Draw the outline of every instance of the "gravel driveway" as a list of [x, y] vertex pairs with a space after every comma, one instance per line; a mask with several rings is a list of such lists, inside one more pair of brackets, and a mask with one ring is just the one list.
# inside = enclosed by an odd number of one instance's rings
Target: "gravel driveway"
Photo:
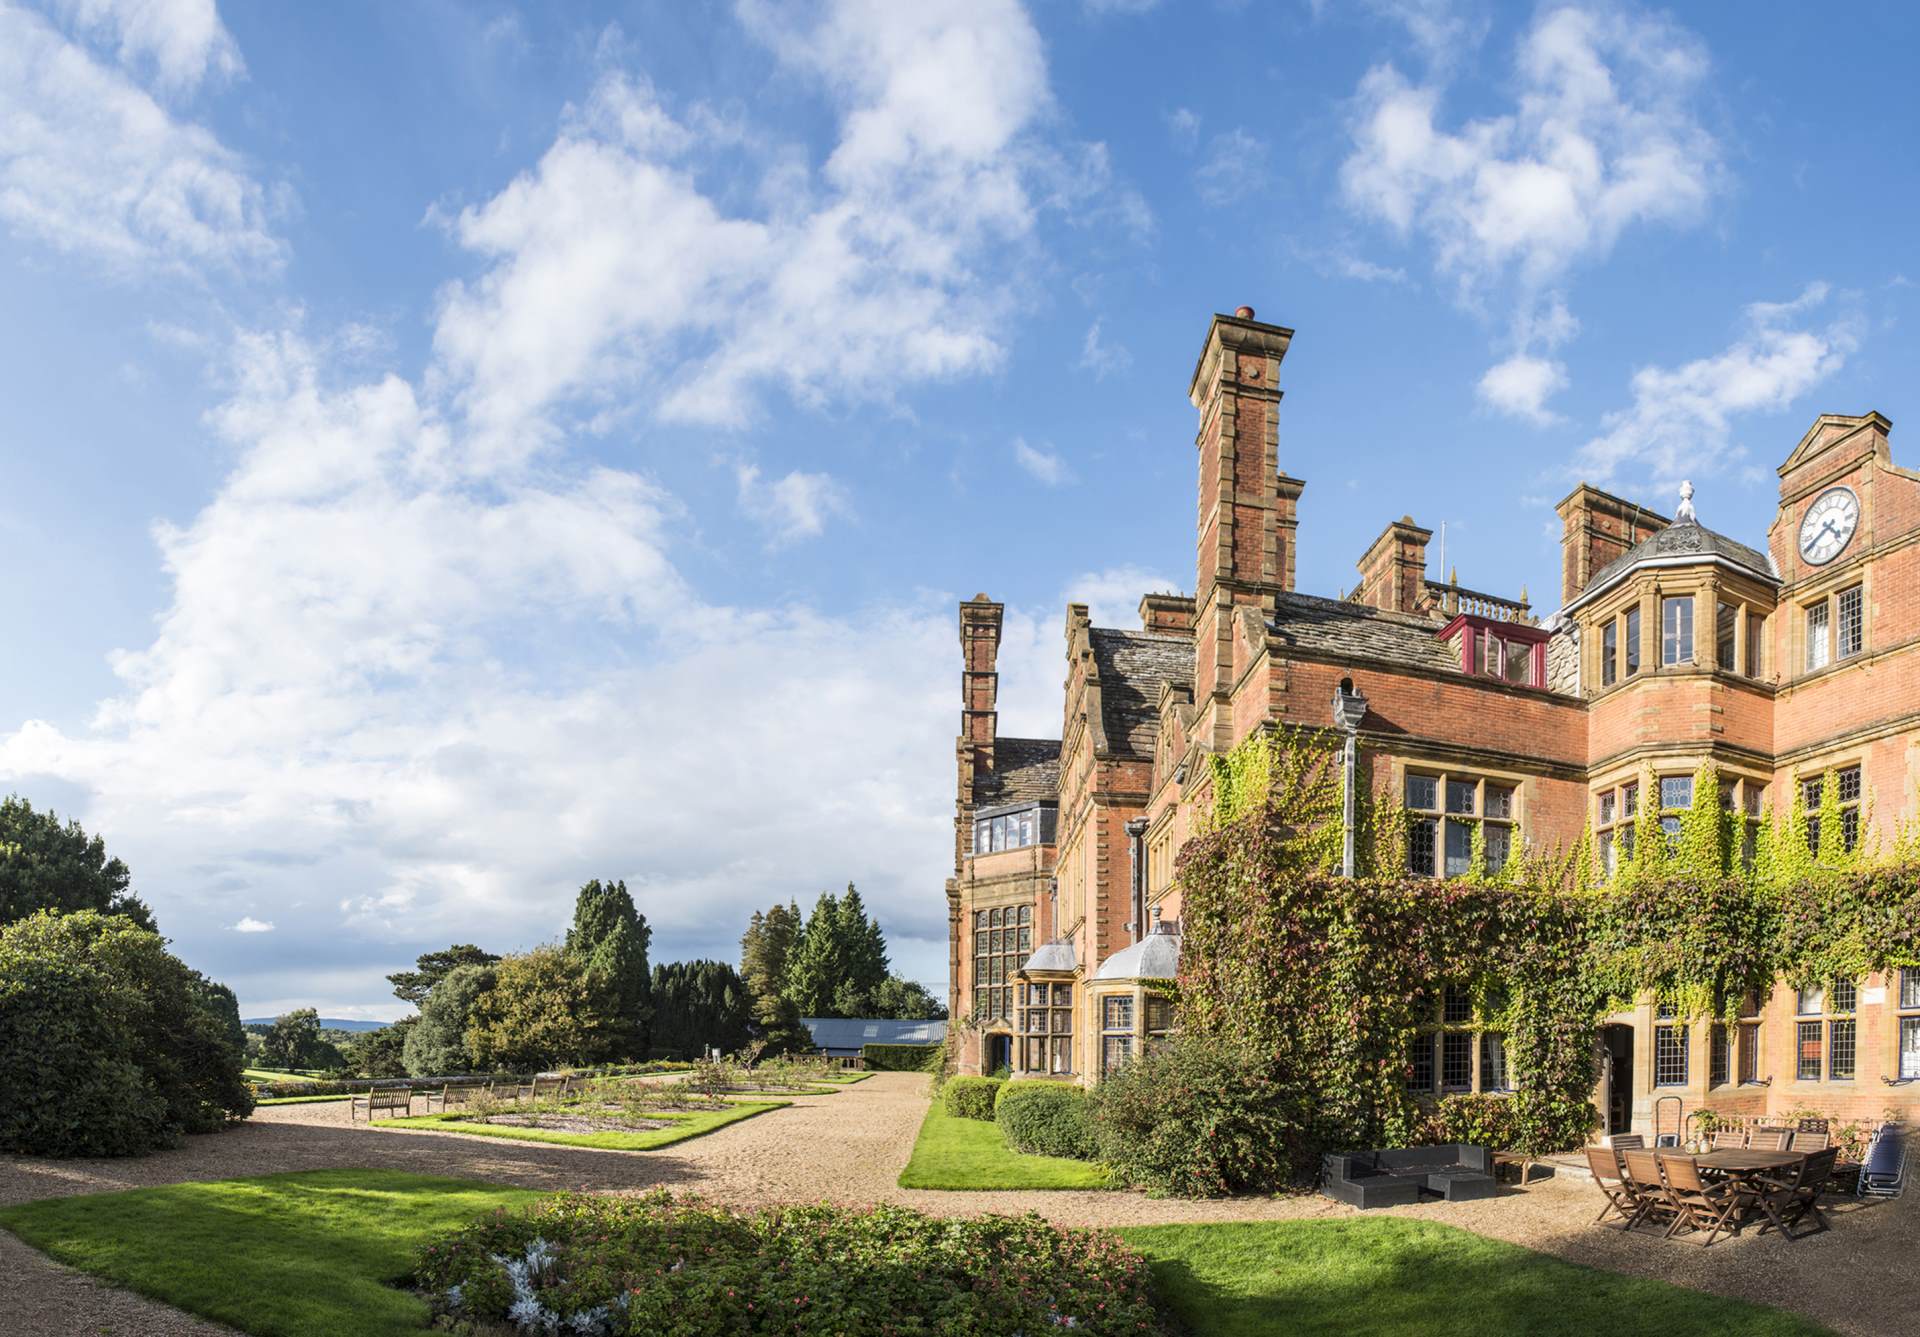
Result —
[[[894, 1181], [908, 1158], [925, 1107], [927, 1078], [885, 1072], [830, 1096], [795, 1098], [793, 1105], [659, 1151], [623, 1153], [515, 1143], [499, 1139], [349, 1126], [346, 1103], [272, 1106], [229, 1133], [191, 1139], [185, 1148], [135, 1160], [65, 1161], [0, 1158], [0, 1203], [167, 1183], [332, 1167], [379, 1167], [484, 1179], [534, 1188], [635, 1191], [664, 1186], [740, 1206], [826, 1200], [848, 1204], [897, 1203], [938, 1214], [1035, 1211], [1060, 1224], [1114, 1226], [1130, 1224], [1341, 1217], [1352, 1210], [1316, 1196], [1222, 1201], [1153, 1200], [1128, 1191], [950, 1192], [899, 1189]], [[1613, 1271], [1658, 1277], [1695, 1288], [1782, 1305], [1860, 1337], [1920, 1337], [1920, 1313], [1909, 1290], [1920, 1261], [1920, 1194], [1867, 1206], [1843, 1205], [1833, 1210], [1833, 1231], [1792, 1242], [1751, 1235], [1705, 1249], [1591, 1227], [1601, 1199], [1590, 1183], [1547, 1179], [1488, 1201], [1388, 1209], [1389, 1213], [1432, 1219]], [[27, 1337], [101, 1333], [182, 1337], [228, 1331], [80, 1277], [0, 1232], [0, 1312], [28, 1326], [7, 1329]]]

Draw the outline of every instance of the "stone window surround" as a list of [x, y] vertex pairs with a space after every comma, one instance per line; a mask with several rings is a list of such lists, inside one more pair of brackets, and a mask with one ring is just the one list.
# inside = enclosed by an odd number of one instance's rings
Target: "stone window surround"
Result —
[[[1610, 877], [1631, 847], [1632, 833], [1641, 805], [1650, 797], [1640, 791], [1646, 773], [1642, 765], [1629, 765], [1612, 770], [1590, 788], [1589, 811], [1595, 836], [1597, 870]], [[1769, 778], [1716, 765], [1720, 780], [1722, 805], [1739, 804], [1744, 812], [1749, 833], [1756, 829], [1763, 810]], [[1657, 802], [1662, 781], [1692, 778], [1701, 759], [1678, 765], [1664, 758], [1654, 771], [1654, 798]], [[1675, 819], [1684, 808], [1662, 809], [1663, 820]], [[1628, 791], [1636, 795], [1632, 811], [1628, 811]], [[1610, 817], [1604, 799], [1613, 798]]]
[[[1144, 982], [1116, 980], [1091, 983], [1085, 991], [1096, 1040], [1098, 1077], [1107, 1075], [1107, 1038], [1128, 1038], [1130, 1055], [1138, 1055], [1154, 1044], [1165, 1040], [1173, 1031], [1171, 1001]], [[1116, 997], [1132, 1001], [1131, 1023], [1123, 1030], [1109, 1029], [1106, 1025], [1107, 1001]], [[1163, 1014], [1157, 1004], [1166, 1004], [1166, 1010]]]
[[1920, 1080], [1920, 1066], [1903, 1072], [1901, 1066], [1903, 1029], [1920, 1029], [1920, 968], [1908, 967], [1889, 970], [1885, 975], [1881, 987], [1885, 989], [1888, 1002], [1886, 1012], [1892, 1019], [1887, 1029], [1889, 1036], [1886, 1072], [1898, 1083]]
[[[1434, 877], [1445, 877], [1445, 827], [1447, 823], [1504, 825], [1509, 832], [1508, 859], [1515, 857], [1523, 849], [1526, 818], [1525, 776], [1514, 773], [1479, 768], [1463, 769], [1411, 759], [1394, 758], [1390, 768], [1394, 794], [1407, 813], [1411, 833], [1412, 823], [1426, 817], [1434, 821]], [[1415, 810], [1407, 801], [1410, 778], [1433, 779], [1436, 789], [1435, 807]], [[1449, 782], [1471, 782], [1475, 788], [1472, 813], [1450, 812], [1446, 794]], [[1489, 817], [1485, 811], [1488, 786], [1507, 789], [1512, 793], [1508, 817]], [[1411, 860], [1411, 835], [1408, 854]]]
[[[1847, 665], [1871, 658], [1873, 652], [1874, 570], [1864, 550], [1842, 569], [1827, 569], [1782, 595], [1782, 607], [1795, 610], [1787, 629], [1790, 643], [1783, 648], [1792, 673], [1779, 675], [1782, 682], [1796, 682], [1835, 671]], [[1843, 658], [1838, 655], [1839, 615], [1839, 595], [1858, 587], [1861, 599], [1861, 644], [1857, 651]], [[1828, 610], [1825, 632], [1828, 645], [1827, 662], [1817, 667], [1810, 667], [1807, 609], [1824, 604]]]
[[[1809, 990], [1796, 990], [1792, 992], [1794, 1038], [1792, 1081], [1794, 1085], [1817, 1085], [1821, 1087], [1849, 1087], [1857, 1081], [1859, 1073], [1859, 1036], [1860, 988], [1858, 980], [1841, 980], [1813, 986], [1819, 997], [1808, 999]], [[1835, 1075], [1834, 1064], [1836, 1034], [1847, 1034], [1851, 1050], [1851, 1069], [1844, 1075]], [[1807, 1054], [1803, 1028], [1815, 1028], [1811, 1033], [1817, 1046], [1818, 1072], [1811, 1076], [1803, 1075], [1801, 1068]], [[1842, 985], [1850, 992], [1842, 995]]]
[[[1711, 673], [1742, 681], [1766, 681], [1771, 660], [1766, 643], [1768, 620], [1775, 608], [1775, 592], [1762, 582], [1716, 563], [1700, 568], [1657, 568], [1645, 570], [1580, 614], [1584, 692], [1591, 699], [1660, 673]], [[1663, 599], [1692, 597], [1692, 658], [1678, 664], [1662, 664]], [[1719, 608], [1724, 604], [1734, 611], [1733, 671], [1718, 667], [1716, 633]], [[1639, 667], [1628, 674], [1625, 614], [1633, 607], [1640, 611]], [[1614, 672], [1609, 682], [1601, 664], [1605, 626], [1615, 624]], [[1748, 645], [1756, 625], [1762, 634], [1756, 676], [1744, 672], [1754, 661]]]
[[[1414, 1043], [1426, 1042], [1431, 1060], [1432, 1085], [1423, 1088], [1408, 1084], [1406, 1089], [1416, 1097], [1437, 1099], [1447, 1095], [1472, 1093], [1503, 1096], [1513, 1094], [1511, 1066], [1504, 1059], [1505, 1033], [1486, 1024], [1483, 1017], [1473, 1013], [1465, 1020], [1447, 1020], [1449, 995], [1457, 1002], [1464, 990], [1462, 985], [1443, 986], [1431, 1010], [1429, 1020], [1421, 1024], [1414, 1037]], [[1444, 1036], [1470, 1036], [1467, 1057], [1469, 1080], [1463, 1084], [1446, 1083]], [[1483, 1083], [1488, 1060], [1484, 1047], [1488, 1036], [1496, 1037], [1502, 1043], [1504, 1071], [1508, 1081], [1505, 1087], [1486, 1088]]]

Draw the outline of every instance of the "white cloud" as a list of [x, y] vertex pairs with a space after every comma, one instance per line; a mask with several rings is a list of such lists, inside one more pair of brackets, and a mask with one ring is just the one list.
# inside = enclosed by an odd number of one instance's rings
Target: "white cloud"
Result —
[[1830, 295], [1827, 285], [1816, 282], [1791, 302], [1753, 304], [1746, 309], [1744, 334], [1718, 354], [1670, 368], [1644, 367], [1631, 377], [1631, 404], [1605, 418], [1602, 431], [1578, 450], [1578, 467], [1601, 482], [1625, 472], [1663, 483], [1715, 473], [1738, 461], [1746, 452], [1735, 440], [1733, 422], [1738, 415], [1780, 410], [1836, 372], [1858, 347], [1861, 327], [1857, 317], [1843, 312], [1816, 328], [1811, 318], [1826, 307]]
[[1068, 583], [1063, 602], [1087, 604], [1093, 625], [1122, 628], [1139, 628], [1139, 601], [1145, 594], [1180, 592], [1179, 584], [1152, 570], [1129, 564], [1083, 573]]
[[1081, 369], [1089, 371], [1099, 380], [1104, 380], [1107, 376], [1131, 368], [1132, 354], [1123, 344], [1106, 342], [1102, 337], [1102, 322], [1096, 320], [1089, 328], [1084, 340], [1078, 365]]
[[1177, 147], [1189, 152], [1197, 147], [1202, 118], [1200, 114], [1184, 106], [1175, 109], [1166, 115], [1169, 131]]
[[1546, 409], [1546, 401], [1570, 383], [1564, 365], [1557, 361], [1520, 354], [1490, 368], [1478, 383], [1477, 392], [1482, 402], [1496, 411], [1527, 420], [1538, 425], [1547, 425], [1557, 420], [1557, 415]]
[[1206, 157], [1194, 171], [1195, 186], [1203, 202], [1218, 209], [1235, 204], [1264, 189], [1269, 180], [1269, 149], [1266, 143], [1243, 128], [1236, 128], [1212, 138]]
[[[62, 35], [37, 14], [0, 0], [0, 222], [46, 246], [128, 268], [159, 267], [188, 270], [277, 264], [283, 249], [268, 227], [272, 200], [239, 158], [202, 127], [175, 119], [142, 89]], [[185, 59], [167, 47], [162, 72]], [[127, 32], [147, 33], [137, 22]]]
[[120, 63], [132, 70], [143, 70], [150, 65], [155, 82], [167, 90], [188, 91], [198, 86], [209, 74], [225, 79], [239, 75], [244, 67], [236, 44], [219, 17], [214, 0], [56, 0], [56, 9], [77, 29], [114, 44]]
[[[852, 0], [802, 18], [782, 7], [742, 3], [742, 23], [803, 86], [818, 87], [839, 116], [839, 141], [816, 171], [797, 150], [768, 151], [762, 175], [708, 190], [712, 150], [762, 145], [758, 130], [727, 125], [701, 107], [676, 115], [642, 81], [609, 72], [538, 163], [488, 202], [458, 212], [452, 234], [490, 266], [476, 279], [446, 288], [435, 340], [442, 366], [486, 450], [515, 458], [554, 438], [556, 401], [579, 394], [641, 398], [668, 419], [730, 426], [752, 421], [769, 386], [805, 405], [891, 399], [902, 386], [977, 373], [1003, 361], [1003, 324], [1016, 302], [1012, 277], [1042, 208], [1081, 206], [1111, 173], [1101, 145], [1055, 150], [1036, 129], [1051, 101], [1038, 33], [1012, 0], [903, 6], [874, 0]], [[1138, 208], [1119, 201], [1120, 221], [1138, 223]]]
[[262, 920], [249, 916], [244, 916], [229, 927], [231, 931], [240, 933], [251, 934], [272, 932], [276, 926], [271, 922]]
[[777, 547], [822, 534], [830, 517], [851, 514], [851, 504], [843, 488], [827, 474], [793, 471], [776, 480], [765, 480], [757, 466], [743, 463], [735, 469], [740, 504], [747, 513], [768, 527], [768, 545]]
[[1016, 463], [1031, 476], [1046, 486], [1053, 487], [1072, 481], [1073, 473], [1062, 456], [1049, 448], [1030, 445], [1024, 438], [1014, 438], [1012, 448]]

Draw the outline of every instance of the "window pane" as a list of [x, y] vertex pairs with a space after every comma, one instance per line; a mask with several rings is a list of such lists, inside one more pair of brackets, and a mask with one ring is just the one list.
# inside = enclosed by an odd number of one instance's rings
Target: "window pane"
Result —
[[1617, 859], [1614, 834], [1611, 830], [1600, 833], [1598, 838], [1599, 868], [1605, 875], [1610, 876], [1616, 871]]
[[1431, 818], [1414, 818], [1409, 825], [1409, 870], [1416, 875], [1435, 876], [1436, 821]]
[[1601, 685], [1606, 686], [1613, 684], [1617, 677], [1618, 631], [1616, 622], [1610, 620], [1602, 629], [1601, 644]]
[[1103, 1000], [1103, 1030], [1132, 1030], [1134, 999], [1130, 996], [1112, 996]]
[[1836, 1081], [1849, 1081], [1855, 1078], [1856, 1050], [1856, 1023], [1852, 1020], [1836, 1020], [1829, 1024], [1829, 1076]]
[[1511, 841], [1511, 827], [1489, 823], [1485, 827], [1485, 845], [1486, 865], [1488, 873], [1496, 873], [1504, 867], [1509, 858]]
[[1052, 1072], [1059, 1074], [1071, 1073], [1071, 1037], [1057, 1036], [1051, 1040], [1052, 1050]]
[[1504, 1035], [1489, 1031], [1481, 1036], [1481, 1091], [1504, 1091], [1510, 1089], [1504, 1045]]
[[1685, 809], [1692, 807], [1692, 786], [1693, 782], [1691, 777], [1664, 777], [1659, 780], [1661, 805], [1663, 809]]
[[1513, 815], [1513, 806], [1514, 790], [1510, 787], [1488, 784], [1485, 796], [1486, 816], [1491, 818], [1510, 819]]
[[1442, 1035], [1442, 1087], [1450, 1089], [1469, 1089], [1472, 1081], [1472, 1055], [1474, 1035], [1469, 1032], [1449, 1032]]
[[1411, 1037], [1409, 1044], [1408, 1059], [1409, 1073], [1406, 1085], [1409, 1090], [1430, 1092], [1434, 1085], [1434, 1055], [1435, 1035], [1424, 1031]]
[[1688, 1028], [1684, 1026], [1659, 1026], [1655, 1028], [1654, 1081], [1657, 1086], [1685, 1085], [1687, 1079], [1688, 1058], [1687, 1051]]
[[1450, 779], [1446, 785], [1447, 813], [1471, 815], [1475, 812], [1475, 782], [1468, 780], [1458, 780]]
[[1837, 598], [1838, 613], [1837, 634], [1838, 645], [1837, 652], [1839, 658], [1845, 658], [1860, 652], [1863, 647], [1863, 612], [1862, 589], [1859, 585], [1840, 592]]
[[1601, 794], [1598, 801], [1598, 823], [1603, 826], [1613, 824], [1616, 808], [1616, 797], [1613, 791], [1608, 791]]
[[1146, 999], [1145, 1016], [1145, 1025], [1149, 1033], [1162, 1033], [1172, 1028], [1172, 1000], [1160, 997], [1150, 996]]
[[1828, 1012], [1836, 1014], [1850, 1014], [1856, 1010], [1857, 990], [1855, 982], [1851, 980], [1841, 980], [1834, 983], [1828, 999]]
[[1103, 1037], [1102, 1052], [1102, 1074], [1111, 1073], [1125, 1066], [1131, 1054], [1132, 1037], [1110, 1035]]
[[1808, 986], [1798, 990], [1797, 1012], [1802, 1015], [1817, 1015], [1824, 1011], [1824, 989], [1819, 986]]
[[1471, 863], [1472, 823], [1450, 820], [1446, 824], [1445, 875], [1449, 877], [1464, 876], [1470, 871]]
[[1677, 837], [1681, 829], [1681, 820], [1674, 816], [1665, 816], [1660, 819], [1661, 829], [1670, 837]]
[[1858, 801], [1861, 794], [1861, 771], [1858, 765], [1840, 769], [1837, 773], [1838, 795], [1840, 802], [1844, 804]]
[[985, 853], [990, 852], [990, 842], [991, 824], [990, 820], [976, 821], [975, 828], [974, 853]]
[[1406, 802], [1409, 809], [1431, 811], [1437, 809], [1437, 782], [1433, 777], [1413, 775], [1408, 775], [1406, 782]]
[[1505, 644], [1505, 677], [1508, 682], [1520, 685], [1535, 685], [1533, 672], [1534, 646], [1529, 642], [1508, 640]]
[[1716, 663], [1722, 670], [1733, 671], [1737, 666], [1735, 656], [1735, 630], [1738, 620], [1739, 611], [1736, 606], [1725, 602], [1718, 602], [1716, 606]]
[[1018, 908], [1018, 923], [1022, 925], [1026, 925], [1031, 923], [1032, 913], [1032, 907], [1029, 905], [1024, 905]]
[[1483, 631], [1480, 635], [1481, 657], [1480, 671], [1486, 676], [1497, 678], [1501, 676], [1502, 652], [1502, 643], [1498, 638]]
[[1920, 1018], [1901, 1018], [1900, 1034], [1899, 1077], [1905, 1079], [1920, 1079]]
[[1715, 1086], [1727, 1083], [1729, 1079], [1729, 1040], [1727, 1028], [1723, 1025], [1716, 1024], [1711, 1027], [1710, 1036], [1710, 1084]]
[[1903, 968], [1900, 973], [1900, 1008], [1905, 1009], [1920, 1009], [1920, 968]]
[[1449, 985], [1445, 988], [1443, 1007], [1443, 1021], [1449, 1024], [1469, 1023], [1472, 1019], [1472, 1000], [1470, 991], [1460, 986]]
[[1806, 666], [1809, 671], [1827, 666], [1830, 652], [1828, 633], [1829, 621], [1828, 604], [1824, 601], [1806, 607]]
[[1625, 672], [1629, 677], [1640, 671], [1640, 609], [1636, 607], [1628, 610], [1625, 616]]
[[1758, 679], [1762, 673], [1762, 652], [1764, 641], [1764, 620], [1760, 615], [1749, 613], [1747, 619], [1746, 665], [1745, 670], [1747, 676]]
[[1662, 627], [1662, 663], [1671, 665], [1691, 662], [1693, 658], [1693, 600], [1690, 596], [1663, 598]]
[[1755, 1082], [1758, 1077], [1759, 1038], [1760, 1026], [1754, 1022], [1739, 1026], [1739, 1076], [1742, 1083]]
[[1055, 1035], [1068, 1034], [1072, 1031], [1071, 1011], [1057, 1008], [1053, 1011], [1051, 1030]]
[[1822, 1026], [1820, 1022], [1797, 1022], [1797, 1062], [1796, 1075], [1799, 1080], [1820, 1080], [1823, 1068], [1822, 1057]]
[[1633, 816], [1638, 811], [1638, 787], [1637, 782], [1623, 786], [1622, 793], [1623, 809], [1626, 816]]

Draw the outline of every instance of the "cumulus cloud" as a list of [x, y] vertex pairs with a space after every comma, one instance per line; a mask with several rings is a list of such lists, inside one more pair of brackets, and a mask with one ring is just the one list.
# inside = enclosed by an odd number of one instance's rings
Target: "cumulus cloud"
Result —
[[92, 38], [112, 44], [122, 65], [137, 71], [150, 70], [154, 81], [164, 89], [190, 91], [208, 77], [229, 78], [239, 75], [244, 67], [237, 46], [219, 17], [214, 0], [56, 0], [55, 8], [74, 27]]
[[1166, 121], [1171, 135], [1176, 145], [1184, 151], [1190, 151], [1197, 147], [1202, 118], [1198, 112], [1184, 106], [1175, 109], [1167, 114]]
[[1011, 445], [1015, 460], [1021, 469], [1046, 486], [1058, 486], [1072, 480], [1073, 474], [1061, 455], [1048, 447], [1031, 445], [1023, 438], [1016, 438]]
[[1564, 364], [1557, 361], [1520, 354], [1495, 365], [1484, 374], [1477, 387], [1478, 396], [1485, 405], [1497, 411], [1541, 425], [1547, 425], [1557, 420], [1557, 415], [1546, 409], [1546, 401], [1569, 384]]
[[1138, 628], [1140, 621], [1138, 604], [1144, 594], [1178, 592], [1182, 586], [1156, 571], [1135, 565], [1126, 564], [1081, 574], [1068, 583], [1065, 593], [1065, 603], [1086, 603], [1094, 626]]
[[[274, 200], [236, 155], [202, 127], [176, 118], [123, 72], [104, 63], [36, 13], [0, 0], [0, 222], [44, 245], [121, 268], [195, 270], [270, 266], [282, 259], [282, 246], [270, 228]], [[202, 47], [198, 56], [164, 41], [164, 25], [142, 18], [140, 6], [79, 4], [72, 7], [82, 21], [113, 27], [124, 51], [150, 54], [166, 78], [198, 78], [193, 61], [218, 64], [218, 44]]]
[[1122, 344], [1102, 338], [1102, 322], [1096, 320], [1089, 328], [1084, 340], [1078, 367], [1092, 373], [1097, 380], [1104, 380], [1108, 375], [1124, 371], [1132, 366], [1132, 353]]
[[460, 210], [449, 224], [456, 241], [488, 264], [482, 275], [446, 288], [436, 331], [436, 352], [484, 449], [522, 456], [554, 437], [553, 402], [571, 394], [637, 395], [668, 420], [735, 426], [753, 421], [770, 387], [804, 405], [889, 400], [903, 387], [990, 370], [1004, 359], [1003, 325], [1015, 302], [1011, 277], [1043, 209], [1081, 205], [1111, 175], [1102, 147], [1043, 142], [1038, 123], [1051, 102], [1039, 36], [1013, 0], [915, 5], [855, 0], [818, 11], [743, 3], [743, 25], [801, 85], [818, 89], [838, 118], [838, 142], [817, 169], [796, 152], [775, 152], [762, 177], [704, 186], [712, 148], [734, 146], [743, 132], [697, 107], [675, 112], [638, 76], [607, 72], [538, 164], [486, 203]]
[[1578, 468], [1602, 482], [1626, 473], [1664, 483], [1719, 471], [1746, 453], [1733, 437], [1739, 415], [1780, 410], [1838, 371], [1859, 344], [1861, 326], [1856, 314], [1830, 311], [1831, 293], [1826, 283], [1814, 283], [1789, 302], [1757, 302], [1745, 309], [1742, 335], [1721, 352], [1673, 367], [1644, 367], [1632, 376], [1630, 404], [1606, 417], [1602, 431], [1579, 448]]
[[830, 517], [851, 514], [851, 504], [843, 488], [827, 474], [792, 471], [777, 479], [765, 479], [756, 465], [744, 464], [735, 467], [740, 505], [750, 516], [767, 527], [769, 546], [777, 547], [822, 534]]
[[252, 934], [272, 932], [276, 926], [271, 922], [262, 920], [249, 916], [244, 916], [229, 927], [231, 931], [246, 934]]

